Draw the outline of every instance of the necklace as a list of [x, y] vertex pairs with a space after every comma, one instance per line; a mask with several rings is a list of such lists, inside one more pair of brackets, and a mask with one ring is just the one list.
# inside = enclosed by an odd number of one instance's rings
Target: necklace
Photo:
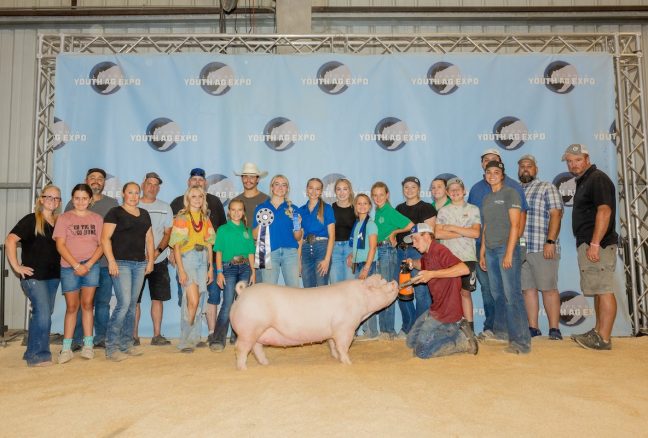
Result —
[[190, 211], [190, 218], [192, 226], [192, 227], [196, 233], [200, 233], [203, 227], [202, 212], [200, 214], [200, 219], [198, 224], [196, 224], [193, 218], [193, 215]]

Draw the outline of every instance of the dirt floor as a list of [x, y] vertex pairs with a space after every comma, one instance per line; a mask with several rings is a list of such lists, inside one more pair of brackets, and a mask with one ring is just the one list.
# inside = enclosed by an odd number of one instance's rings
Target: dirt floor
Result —
[[414, 359], [402, 341], [382, 341], [354, 344], [350, 352], [354, 365], [344, 366], [330, 358], [326, 345], [266, 349], [271, 365], [262, 368], [250, 355], [247, 372], [235, 370], [233, 347], [218, 354], [202, 348], [191, 354], [178, 353], [174, 347], [153, 347], [143, 340], [144, 355], [118, 363], [106, 362], [102, 349], [94, 360], [86, 361], [77, 356], [68, 364], [43, 368], [28, 368], [21, 359], [24, 348], [14, 341], [0, 351], [0, 437], [52, 436], [282, 436], [372, 437], [409, 436], [564, 436], [637, 437], [648, 436], [648, 372], [648, 338], [614, 338], [612, 352], [598, 352], [581, 349], [570, 341], [533, 340], [533, 352], [526, 356], [515, 356], [502, 352], [503, 346], [482, 345], [477, 356], [460, 355], [428, 360]]

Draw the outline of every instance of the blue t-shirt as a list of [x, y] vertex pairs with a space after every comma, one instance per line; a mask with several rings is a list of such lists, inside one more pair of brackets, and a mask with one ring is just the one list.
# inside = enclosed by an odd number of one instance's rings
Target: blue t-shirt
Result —
[[317, 218], [319, 207], [317, 203], [311, 212], [308, 210], [308, 201], [306, 204], [300, 207], [298, 211], [301, 217], [301, 225], [304, 231], [304, 238], [310, 235], [314, 235], [318, 237], [329, 237], [328, 232], [328, 225], [336, 223], [333, 208], [328, 204], [324, 202], [323, 223]]
[[[473, 185], [470, 190], [467, 202], [476, 206], [481, 210], [483, 201], [486, 195], [492, 193], [492, 188], [483, 177], [481, 180]], [[525, 213], [527, 212], [529, 208], [524, 191], [520, 184], [508, 176], [505, 176], [504, 185], [514, 188], [520, 196], [521, 202], [521, 211]], [[481, 233], [480, 237], [476, 239], [477, 248], [479, 248], [481, 241]], [[482, 224], [483, 222], [483, 216], [482, 218]]]
[[[295, 239], [293, 233], [293, 223], [292, 216], [287, 213], [289, 207], [287, 202], [283, 202], [278, 209], [274, 207], [269, 199], [258, 205], [255, 212], [253, 227], [258, 227], [257, 214], [261, 209], [269, 209], [273, 214], [273, 220], [269, 227], [270, 233], [270, 243], [271, 251], [282, 248], [298, 248], [298, 243]], [[257, 238], [261, 238], [261, 230], [259, 230]]]

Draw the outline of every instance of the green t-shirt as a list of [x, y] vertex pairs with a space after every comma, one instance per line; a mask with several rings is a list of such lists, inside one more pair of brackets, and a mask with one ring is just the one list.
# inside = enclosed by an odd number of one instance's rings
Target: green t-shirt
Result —
[[410, 219], [403, 215], [393, 208], [390, 204], [386, 203], [383, 207], [376, 209], [374, 220], [378, 228], [378, 242], [384, 241], [394, 230], [404, 228], [410, 223]]
[[215, 244], [213, 250], [222, 252], [222, 259], [223, 263], [227, 263], [235, 256], [247, 256], [255, 253], [255, 246], [251, 230], [247, 228], [241, 222], [238, 226], [229, 220], [227, 223], [219, 227], [217, 231]]

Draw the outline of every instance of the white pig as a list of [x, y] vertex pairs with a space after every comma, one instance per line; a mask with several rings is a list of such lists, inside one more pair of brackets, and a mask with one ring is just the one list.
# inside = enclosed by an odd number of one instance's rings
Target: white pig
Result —
[[237, 333], [236, 350], [238, 369], [246, 369], [247, 356], [251, 350], [260, 364], [267, 365], [268, 361], [263, 350], [263, 345], [276, 346], [295, 346], [328, 340], [331, 355], [345, 364], [351, 364], [348, 352], [356, 330], [360, 323], [374, 313], [386, 307], [394, 301], [398, 293], [397, 283], [393, 281], [388, 284], [381, 276], [376, 274], [364, 280], [350, 280], [327, 286], [302, 289], [261, 283], [246, 287], [242, 281], [235, 287], [239, 296], [231, 307], [230, 318], [233, 330]]

